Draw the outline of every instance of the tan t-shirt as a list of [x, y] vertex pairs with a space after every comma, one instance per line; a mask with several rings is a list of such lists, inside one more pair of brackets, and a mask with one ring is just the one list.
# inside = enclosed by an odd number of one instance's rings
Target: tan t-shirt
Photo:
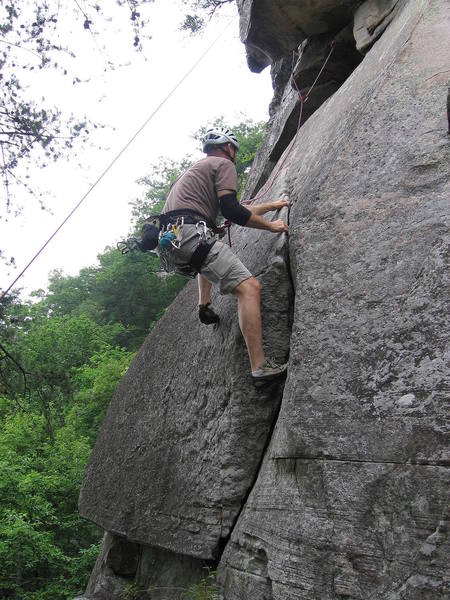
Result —
[[167, 199], [162, 212], [163, 214], [173, 210], [189, 209], [206, 218], [210, 222], [214, 224], [219, 213], [219, 201], [216, 193], [225, 190], [237, 191], [237, 174], [235, 165], [232, 161], [221, 157], [209, 156], [198, 161], [176, 180], [170, 189]]

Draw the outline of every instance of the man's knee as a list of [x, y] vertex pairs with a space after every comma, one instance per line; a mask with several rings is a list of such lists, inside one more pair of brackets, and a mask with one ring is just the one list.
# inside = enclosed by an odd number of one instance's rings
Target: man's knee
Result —
[[250, 295], [259, 297], [260, 295], [261, 286], [260, 282], [253, 276], [248, 278], [236, 287], [233, 291], [237, 296], [248, 296]]

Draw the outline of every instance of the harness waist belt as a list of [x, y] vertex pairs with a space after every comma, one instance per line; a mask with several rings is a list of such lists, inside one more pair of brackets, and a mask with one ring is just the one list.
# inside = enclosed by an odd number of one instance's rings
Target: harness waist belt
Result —
[[171, 223], [175, 223], [179, 217], [183, 217], [186, 224], [195, 224], [199, 222], [205, 222], [208, 227], [214, 231], [215, 231], [216, 227], [209, 219], [204, 216], [200, 215], [194, 211], [190, 209], [176, 209], [168, 212], [160, 215], [160, 221], [163, 226], [167, 226], [167, 224]]

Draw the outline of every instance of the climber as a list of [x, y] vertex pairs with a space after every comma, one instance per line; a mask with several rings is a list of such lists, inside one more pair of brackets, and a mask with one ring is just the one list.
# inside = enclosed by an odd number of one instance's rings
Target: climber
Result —
[[214, 127], [207, 130], [202, 139], [202, 148], [207, 156], [197, 162], [179, 177], [171, 187], [161, 215], [162, 222], [174, 224], [177, 237], [168, 254], [168, 261], [176, 268], [185, 268], [194, 265], [198, 276], [199, 302], [199, 319], [206, 324], [218, 323], [219, 317], [210, 306], [212, 284], [218, 284], [222, 294], [231, 293], [237, 297], [239, 324], [246, 343], [250, 361], [253, 381], [257, 384], [277, 378], [285, 372], [287, 365], [279, 365], [265, 357], [263, 350], [260, 302], [260, 285], [227, 245], [214, 238], [215, 224], [219, 211], [225, 219], [242, 226], [265, 230], [275, 233], [288, 232], [288, 225], [281, 219], [269, 221], [260, 216], [270, 211], [276, 211], [289, 205], [289, 200], [278, 200], [246, 208], [237, 201], [237, 175], [235, 163], [239, 145], [233, 132], [223, 127]]

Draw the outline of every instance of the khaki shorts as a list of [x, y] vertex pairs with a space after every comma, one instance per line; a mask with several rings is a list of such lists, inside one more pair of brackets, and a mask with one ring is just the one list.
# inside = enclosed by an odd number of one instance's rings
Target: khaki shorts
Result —
[[[202, 266], [201, 273], [207, 280], [214, 284], [219, 284], [219, 289], [221, 294], [231, 293], [240, 283], [253, 276], [232, 251], [228, 245], [217, 240], [207, 256]], [[180, 249], [173, 249], [170, 253], [170, 260], [174, 265], [185, 266], [189, 261], [198, 243], [198, 234], [195, 225], [183, 225], [179, 234]]]

